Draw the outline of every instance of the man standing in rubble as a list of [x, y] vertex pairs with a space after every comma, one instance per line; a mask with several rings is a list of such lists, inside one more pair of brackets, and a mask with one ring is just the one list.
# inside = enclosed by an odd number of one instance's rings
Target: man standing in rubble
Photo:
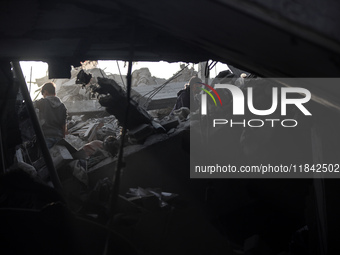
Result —
[[53, 82], [46, 82], [42, 87], [41, 91], [43, 98], [39, 100], [34, 102], [35, 108], [39, 110], [38, 114], [40, 123], [46, 142], [48, 149], [52, 147], [60, 140], [65, 137], [66, 131], [67, 133], [66, 124], [67, 110], [65, 106], [57, 96], [56, 98], [55, 85]]

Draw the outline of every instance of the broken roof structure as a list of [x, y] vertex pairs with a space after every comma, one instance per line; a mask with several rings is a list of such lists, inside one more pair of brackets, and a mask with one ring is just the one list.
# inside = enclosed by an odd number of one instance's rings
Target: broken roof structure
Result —
[[[84, 154], [66, 144], [58, 146], [57, 157], [51, 158], [33, 108], [25, 92], [23, 76], [20, 72], [19, 61], [29, 60], [44, 61], [49, 64], [49, 78], [71, 78], [71, 66], [77, 67], [84, 60], [116, 60], [133, 61], [204, 62], [211, 60], [226, 63], [261, 77], [340, 77], [340, 46], [339, 21], [340, 3], [331, 0], [311, 2], [304, 0], [298, 1], [232, 0], [140, 1], [136, 0], [94, 1], [61, 1], [15, 0], [4, 2], [0, 11], [0, 72], [1, 154], [2, 172], [8, 169], [18, 146], [22, 146], [22, 135], [19, 128], [21, 120], [25, 120], [28, 126], [33, 127], [40, 145], [39, 154], [28, 140], [24, 147], [37, 157], [43, 155], [54, 190], [20, 174], [1, 176], [1, 239], [5, 240], [0, 249], [19, 254], [35, 251], [45, 254], [52, 250], [57, 254], [73, 253], [90, 254], [117, 252], [123, 254], [171, 254], [176, 253], [227, 254], [277, 254], [281, 253], [304, 254], [333, 254], [340, 251], [337, 241], [340, 234], [338, 198], [340, 179], [262, 180], [194, 180], [189, 178], [189, 125], [168, 120], [160, 126], [154, 123], [151, 117], [131, 99], [130, 90], [122, 91], [114, 80], [102, 78], [97, 92], [106, 96], [100, 99], [108, 111], [124, 122], [122, 134], [123, 139], [128, 125], [132, 137], [144, 144], [134, 144], [124, 154], [121, 150], [115, 159], [98, 155], [91, 159], [91, 171], [85, 176]], [[313, 120], [292, 136], [289, 141], [301, 139], [305, 141], [303, 151], [311, 162], [321, 164], [328, 160], [339, 162], [339, 131], [340, 90], [337, 83], [322, 86], [312, 85], [310, 89], [316, 114]], [[93, 139], [99, 123], [90, 121], [74, 130]], [[124, 110], [131, 107], [135, 119], [131, 119], [117, 110], [113, 94], [117, 94]], [[140, 184], [160, 187], [164, 190], [137, 188]], [[115, 174], [111, 171], [114, 167], [126, 170], [123, 178], [118, 170]], [[34, 167], [21, 162], [27, 171], [34, 171]], [[58, 160], [62, 170], [57, 173], [54, 160]], [[326, 120], [323, 126], [316, 125], [315, 119]], [[36, 236], [42, 238], [40, 247], [35, 246]], [[84, 185], [91, 185], [84, 200]], [[127, 84], [131, 85], [131, 66], [127, 78]], [[184, 121], [187, 117], [184, 110], [179, 114]], [[85, 154], [93, 150], [92, 144], [87, 146]], [[91, 240], [90, 233], [96, 233], [97, 238]], [[109, 147], [118, 149], [114, 141]], [[131, 197], [123, 196], [122, 191], [129, 193]], [[25, 113], [19, 114], [18, 109], [25, 109]], [[232, 147], [230, 153], [239, 152]], [[239, 131], [232, 139], [240, 137]], [[295, 157], [299, 147], [294, 147]], [[123, 159], [131, 163], [125, 166]]]
[[[134, 61], [173, 61], [196, 62], [212, 59], [236, 65], [263, 76], [290, 77], [302, 77], [313, 76], [336, 77], [339, 71], [337, 66], [339, 50], [338, 22], [337, 22], [339, 6], [335, 1], [324, 1], [311, 4], [307, 1], [236, 1], [221, 0], [211, 1], [174, 1], [158, 2], [150, 0], [141, 2], [136, 0], [125, 1], [121, 0], [111, 1], [68, 1], [45, 3], [37, 1], [7, 1], [1, 11], [1, 42], [0, 53], [1, 59], [22, 60], [37, 60], [49, 62], [50, 76], [55, 78], [68, 75], [70, 65], [78, 66], [80, 61], [88, 59], [130, 60], [132, 52]], [[63, 74], [61, 66], [66, 70]]]

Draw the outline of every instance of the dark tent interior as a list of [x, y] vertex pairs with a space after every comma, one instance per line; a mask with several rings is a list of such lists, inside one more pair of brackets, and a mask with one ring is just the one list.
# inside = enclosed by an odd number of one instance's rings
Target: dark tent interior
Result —
[[[280, 0], [276, 1], [254, 0], [190, 0], [180, 1], [124, 0], [70, 1], [8, 0], [2, 2], [0, 13], [0, 84], [1, 138], [0, 221], [1, 254], [175, 254], [334, 254], [340, 250], [337, 241], [340, 236], [338, 197], [340, 187], [337, 178], [323, 179], [190, 179], [190, 162], [189, 134], [186, 132], [125, 158], [119, 167], [125, 168], [114, 189], [108, 206], [102, 204], [101, 213], [110, 217], [93, 219], [68, 207], [65, 191], [54, 183], [55, 189], [34, 181], [18, 171], [12, 175], [3, 174], [10, 165], [17, 146], [21, 143], [19, 126], [21, 121], [15, 107], [19, 90], [24, 95], [22, 87], [23, 79], [18, 61], [43, 61], [48, 63], [50, 78], [70, 78], [71, 66], [79, 66], [85, 60], [158, 61], [197, 63], [212, 60], [228, 64], [257, 76], [267, 78], [336, 78], [340, 76], [340, 3], [333, 1]], [[339, 84], [334, 83], [323, 86], [311, 86], [313, 117], [312, 122], [325, 124], [302, 129], [289, 136], [290, 141], [307, 141], [303, 146], [290, 146], [284, 136], [276, 140], [289, 157], [316, 163], [339, 162], [340, 92]], [[119, 196], [124, 194], [132, 187], [157, 187], [180, 195], [165, 209], [144, 210], [141, 206], [135, 207]], [[34, 114], [30, 113], [33, 129], [38, 130]], [[155, 201], [145, 199], [144, 203], [154, 206]], [[52, 182], [59, 177], [50, 172]], [[112, 180], [115, 173], [111, 171], [107, 176]], [[29, 109], [33, 103], [25, 99]], [[99, 173], [94, 179], [99, 180], [103, 173]]]

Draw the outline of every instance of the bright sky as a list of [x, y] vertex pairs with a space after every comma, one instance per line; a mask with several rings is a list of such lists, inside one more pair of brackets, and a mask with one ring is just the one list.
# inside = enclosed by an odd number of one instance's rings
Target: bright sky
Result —
[[[161, 61], [159, 62], [137, 62], [133, 64], [132, 71], [145, 67], [149, 68], [151, 75], [159, 78], [163, 78], [167, 79], [180, 70], [180, 64], [184, 64], [182, 62], [170, 63]], [[21, 61], [20, 64], [23, 71], [24, 76], [29, 87], [30, 77], [32, 77], [31, 82], [32, 82], [31, 95], [33, 100], [35, 96], [35, 92], [38, 88], [35, 83], [34, 85], [35, 79], [45, 77], [48, 73], [48, 67], [47, 63], [43, 62], [29, 61]], [[118, 66], [117, 65], [117, 61], [113, 60], [111, 61], [98, 61], [98, 67], [105, 71], [105, 73], [119, 74]], [[220, 71], [227, 70], [228, 66], [219, 62], [211, 71], [210, 74], [211, 78], [214, 78]], [[128, 62], [124, 68], [125, 62], [119, 60], [118, 62], [120, 69], [122, 75], [126, 75], [128, 70]], [[196, 63], [194, 67], [196, 71], [198, 66]], [[191, 64], [187, 67], [191, 68], [194, 64]]]
[[[159, 78], [163, 78], [167, 79], [180, 70], [180, 64], [186, 64], [184, 63], [178, 62], [174, 63], [170, 63], [162, 61], [158, 62], [134, 62], [132, 68], [132, 72], [135, 70], [145, 67], [149, 68], [150, 71], [152, 76], [155, 76]], [[117, 65], [117, 61], [98, 61], [98, 67], [104, 70], [106, 73], [119, 74], [118, 66]], [[122, 75], [126, 75], [128, 70], [128, 64], [126, 61], [126, 66], [124, 61], [118, 61], [119, 67]], [[190, 68], [192, 67], [192, 63], [189, 67]], [[195, 69], [197, 70], [197, 65], [195, 65], [196, 67]]]

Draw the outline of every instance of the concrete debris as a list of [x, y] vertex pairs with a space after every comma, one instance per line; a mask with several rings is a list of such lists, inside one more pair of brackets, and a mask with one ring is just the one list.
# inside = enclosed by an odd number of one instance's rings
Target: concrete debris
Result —
[[120, 137], [120, 128], [118, 122], [114, 116], [110, 116], [101, 118], [92, 118], [82, 122], [80, 116], [74, 116], [68, 123], [68, 131], [69, 135], [66, 138], [66, 140], [70, 140], [70, 142], [74, 142], [76, 146], [73, 146], [78, 149], [84, 144], [95, 140], [99, 140], [103, 141], [106, 137], [112, 135], [116, 137]]
[[[62, 185], [68, 207], [73, 211], [94, 219], [98, 222], [107, 222], [109, 201], [112, 191], [117, 163], [117, 156], [121, 142], [121, 124], [125, 122], [127, 103], [125, 90], [114, 80], [109, 75], [101, 74], [101, 70], [96, 67], [86, 71], [92, 74], [95, 78], [90, 81], [91, 85], [95, 85], [96, 90], [76, 83], [78, 70], [73, 69], [71, 80], [63, 80], [59, 87], [58, 93], [65, 103], [71, 105], [71, 114], [67, 121], [67, 127], [68, 133], [65, 138], [57, 143], [50, 151], [57, 173]], [[168, 118], [163, 118], [171, 112], [173, 104], [168, 105], [162, 110], [158, 109], [152, 112], [157, 115], [155, 119], [134, 100], [130, 100], [129, 118], [127, 122], [127, 131], [123, 155], [125, 167], [122, 176], [132, 173], [130, 168], [143, 173], [144, 177], [132, 178], [122, 178], [123, 195], [126, 191], [126, 187], [137, 187], [136, 182], [140, 180], [141, 186], [150, 187], [160, 187], [162, 183], [171, 184], [163, 189], [169, 190], [177, 180], [169, 178], [165, 175], [158, 179], [155, 174], [158, 170], [157, 177], [162, 174], [163, 160], [167, 168], [166, 172], [170, 173], [173, 169], [177, 170], [175, 160], [171, 159], [172, 155], [181, 161], [187, 154], [183, 150], [181, 133], [178, 137], [166, 132], [170, 129], [176, 129], [181, 122], [187, 122], [187, 113], [185, 108], [177, 112]], [[163, 192], [159, 189], [144, 189], [130, 190], [129, 198], [120, 196], [118, 205], [119, 211], [124, 203], [125, 213], [156, 212], [163, 210], [171, 210], [172, 206], [170, 200], [177, 195]], [[26, 169], [46, 183], [50, 183], [49, 173], [41, 155], [36, 155]], [[139, 73], [140, 87], [148, 86], [153, 89], [148, 71], [143, 70]], [[102, 105], [101, 110], [106, 109], [110, 115], [99, 114], [92, 109], [99, 109], [99, 101]], [[93, 104], [98, 104], [90, 110], [85, 109], [84, 103]], [[142, 160], [147, 155], [155, 155], [159, 160], [150, 159]], [[96, 98], [92, 100], [92, 94], [100, 94], [99, 100]], [[177, 90], [170, 86], [168, 91], [173, 90], [175, 96]], [[169, 149], [173, 147], [175, 151], [168, 155]], [[21, 158], [26, 159], [27, 149]], [[183, 84], [175, 83], [179, 87], [183, 87]], [[146, 178], [151, 173], [152, 178]], [[142, 198], [139, 193], [145, 194]], [[178, 145], [178, 147], [171, 146], [174, 144]], [[153, 185], [148, 185], [149, 181]]]
[[152, 131], [154, 131], [152, 126], [147, 124], [143, 124], [135, 128], [129, 130], [128, 134], [130, 138], [133, 143], [141, 143], [149, 136], [154, 132]]
[[110, 117], [106, 117], [102, 119], [104, 120], [100, 123], [104, 124], [98, 128], [97, 131], [97, 139], [102, 141], [107, 137], [109, 136], [120, 137], [121, 133], [121, 129], [119, 125], [118, 124], [118, 120], [117, 120], [112, 116]]
[[179, 109], [177, 109], [173, 111], [173, 115], [178, 116], [178, 117], [181, 121], [186, 120], [190, 113], [190, 109], [186, 107], [182, 107]]
[[88, 186], [88, 178], [87, 174], [86, 169], [84, 169], [83, 165], [82, 165], [80, 160], [75, 160], [71, 162], [70, 161], [69, 166], [72, 170], [72, 175], [78, 179], [81, 182], [87, 186]]
[[103, 113], [104, 109], [101, 106], [97, 100], [86, 100], [82, 101], [68, 101], [64, 102], [65, 105], [68, 110], [68, 115], [72, 116], [73, 115], [95, 114], [98, 114]]
[[71, 161], [73, 158], [72, 156], [66, 147], [61, 145], [55, 145], [50, 149], [50, 153], [54, 164], [56, 169], [60, 168]]
[[[98, 78], [105, 78], [113, 80], [122, 88], [126, 88], [126, 75], [109, 74], [97, 67], [96, 61], [89, 61], [92, 63], [80, 66], [82, 67], [72, 67], [70, 79], [55, 79], [51, 80], [46, 76], [35, 80], [37, 84], [40, 88], [45, 82], [53, 81], [56, 85], [56, 89], [57, 95], [66, 106], [68, 110], [69, 115], [79, 114], [93, 112], [103, 112], [104, 110], [100, 105], [96, 99], [96, 94], [91, 92], [91, 86], [98, 85]], [[193, 67], [184, 69], [179, 77], [173, 80], [145, 106], [149, 109], [160, 109], [170, 107], [172, 107], [176, 101], [176, 94], [192, 76], [197, 74]], [[143, 103], [143, 96], [164, 83], [166, 79], [154, 77], [148, 68], [140, 68], [132, 72], [132, 98], [136, 98], [136, 101]], [[82, 86], [77, 83], [77, 76], [82, 72], [87, 74], [91, 74], [92, 78], [89, 83]], [[180, 68], [185, 67], [181, 65]]]
[[160, 124], [164, 127], [166, 131], [168, 131], [173, 128], [176, 128], [179, 124], [179, 118], [177, 116], [173, 115], [172, 116], [168, 116], [164, 118], [160, 121]]
[[104, 71], [99, 68], [91, 68], [93, 69], [88, 69], [87, 72], [88, 73], [92, 75], [92, 79], [93, 79], [92, 83], [95, 82], [97, 82], [97, 77], [108, 78], [109, 78]]
[[[182, 73], [179, 77], [173, 80], [173, 82], [188, 82], [193, 76], [197, 76], [198, 74], [194, 69], [193, 67], [189, 68], [185, 68]], [[182, 69], [186, 66], [183, 64], [182, 64], [180, 65], [180, 69]]]
[[113, 157], [107, 157], [100, 160], [94, 164], [92, 164], [89, 161], [90, 165], [88, 165], [88, 173], [90, 184], [92, 187], [100, 180], [106, 177], [112, 179], [113, 177], [116, 161]]
[[151, 73], [148, 68], [141, 68], [132, 72], [132, 86], [135, 87], [141, 85], [155, 85], [159, 84], [159, 85], [166, 81], [166, 79], [162, 79], [151, 76]]
[[[293, 229], [306, 223], [300, 219], [304, 208], [295, 206], [301, 204], [305, 190], [292, 181], [287, 182], [287, 186], [272, 180], [267, 183], [249, 181], [234, 183], [212, 181], [208, 183], [203, 180], [188, 181], [189, 147], [189, 119], [195, 121], [188, 108], [174, 110], [170, 116], [160, 117], [160, 111], [152, 112], [162, 121], [156, 122], [163, 127], [156, 130], [153, 117], [138, 105], [136, 101], [131, 100], [127, 140], [123, 153], [124, 163], [120, 187], [123, 194], [128, 190], [129, 198], [125, 200], [120, 197], [127, 207], [133, 204], [151, 212], [168, 209], [175, 194], [163, 192], [159, 189], [130, 188], [139, 186], [146, 187], [161, 187], [166, 190], [183, 195], [184, 191], [194, 189], [199, 191], [200, 201], [204, 196], [209, 212], [221, 208], [221, 213], [214, 213], [216, 224], [236, 246], [243, 247], [243, 254], [259, 253], [270, 254], [279, 254], [270, 251], [267, 247], [267, 242], [276, 243], [271, 238], [280, 239], [291, 235]], [[92, 218], [98, 219], [107, 213], [117, 162], [117, 154], [120, 144], [120, 123], [124, 123], [127, 105], [125, 92], [118, 83], [101, 73], [101, 69], [91, 68], [92, 74], [97, 77], [92, 82], [99, 86], [97, 92], [106, 95], [99, 100], [113, 116], [102, 117], [94, 117], [86, 114], [73, 116], [68, 122], [68, 134], [64, 142], [59, 143], [50, 150], [70, 207], [83, 215], [96, 215]], [[206, 231], [207, 227], [197, 224], [199, 220], [193, 221], [196, 210], [188, 211], [185, 218], [171, 207], [171, 213], [141, 215], [150, 219], [137, 221], [140, 232], [134, 231], [143, 237], [152, 231], [144, 231], [154, 228], [156, 234], [144, 240], [139, 239], [142, 246], [148, 239], [153, 244], [152, 237], [165, 233], [159, 243], [172, 246], [186, 239], [185, 228], [178, 228], [186, 224], [187, 229], [195, 229], [195, 233], [206, 232], [207, 236], [215, 237]], [[257, 152], [270, 158], [272, 149], [267, 152], [262, 148], [253, 146], [257, 134], [252, 135], [250, 130], [239, 130], [238, 136], [234, 135], [247, 163], [259, 158]], [[40, 160], [32, 157], [33, 151], [26, 145], [18, 157], [18, 167], [35, 176], [35, 172], [47, 182], [48, 178]], [[70, 80], [64, 82], [60, 89], [68, 92], [63, 96], [64, 100], [82, 100], [92, 102], [98, 102], [90, 99], [93, 91], [79, 85], [73, 84], [75, 76]], [[138, 87], [152, 87], [149, 74], [145, 69], [138, 78], [144, 83]], [[231, 185], [244, 185], [244, 194], [229, 192]], [[261, 86], [259, 95], [266, 95], [266, 87]], [[84, 112], [80, 101], [76, 101], [75, 105], [80, 106], [77, 112]], [[281, 196], [281, 192], [286, 194], [292, 186], [291, 192], [294, 196]], [[284, 247], [290, 240], [284, 240], [278, 247]], [[244, 137], [241, 145], [238, 141], [242, 131]], [[177, 233], [173, 237], [173, 242], [168, 241], [172, 233]], [[302, 196], [294, 201], [285, 198], [297, 197]], [[200, 239], [191, 237], [196, 245]], [[231, 146], [232, 150], [236, 151], [238, 146]], [[222, 97], [228, 98], [227, 94], [220, 93]], [[240, 229], [245, 229], [244, 233], [238, 234]], [[23, 162], [32, 160], [32, 165]], [[233, 140], [227, 140], [229, 147]], [[119, 222], [122, 226], [126, 218]], [[155, 250], [154, 254], [159, 254], [159, 249]], [[200, 123], [196, 116], [196, 121], [202, 125], [206, 123]], [[181, 224], [175, 224], [177, 218]], [[152, 254], [145, 249], [145, 254]], [[224, 195], [229, 193], [231, 198]], [[107, 219], [113, 215], [106, 215]], [[187, 197], [192, 195], [189, 191]], [[162, 128], [166, 131], [161, 133]], [[206, 237], [201, 235], [202, 240]], [[117, 210], [117, 214], [122, 212]]]
[[86, 143], [86, 142], [82, 140], [82, 139], [77, 136], [69, 134], [65, 136], [65, 140], [69, 143], [74, 147], [77, 149], [79, 149], [83, 147]]
[[85, 70], [90, 69], [97, 68], [98, 62], [99, 61], [91, 60], [87, 60], [83, 62], [80, 62], [83, 69]]
[[87, 156], [89, 157], [95, 154], [98, 150], [102, 150], [103, 148], [103, 142], [101, 141], [95, 140], [97, 141], [93, 141], [83, 146], [83, 148], [82, 148]]
[[[110, 158], [112, 156], [106, 151], [101, 149], [97, 149], [87, 160], [89, 170], [90, 169], [94, 166], [95, 166], [99, 163], [106, 159], [106, 158]], [[112, 155], [115, 156], [117, 155]]]
[[[108, 216], [110, 196], [112, 195], [113, 185], [117, 163], [117, 154], [120, 147], [121, 128], [120, 123], [124, 122], [126, 106], [126, 94], [113, 80], [98, 77], [99, 85], [108, 85], [111, 94], [105, 105], [114, 116], [93, 115], [84, 113], [84, 109], [76, 110], [81, 114], [72, 116], [67, 120], [68, 135], [50, 150], [63, 189], [68, 208], [79, 215], [100, 223], [106, 224], [111, 215]], [[181, 165], [189, 155], [183, 150], [181, 133], [177, 138], [172, 134], [167, 134], [167, 125], [176, 128], [181, 121], [188, 122], [185, 113], [185, 109], [170, 120], [161, 122], [151, 116], [136, 103], [132, 101], [130, 115], [132, 121], [128, 122], [128, 131], [123, 154], [125, 166], [122, 173], [121, 194], [125, 194], [127, 187], [161, 187], [166, 190], [180, 194], [180, 190], [171, 190], [178, 186], [178, 179], [171, 176], [178, 171], [182, 172], [185, 167]], [[140, 224], [129, 220], [140, 217], [147, 219], [150, 213], [155, 213], [155, 218], [163, 219], [163, 213], [172, 213], [176, 206], [176, 194], [164, 192], [159, 189], [131, 189], [127, 198], [119, 195], [114, 222], [118, 224], [118, 229], [125, 233], [129, 230], [140, 229]], [[49, 181], [48, 171], [38, 159], [35, 164], [38, 174], [45, 183]], [[136, 178], [131, 178], [131, 174], [135, 176], [135, 172], [139, 172]], [[133, 235], [127, 235], [127, 240], [131, 239]], [[167, 223], [161, 226], [167, 230]], [[157, 119], [165, 119], [160, 114]], [[78, 101], [74, 104], [78, 104], [84, 101]], [[130, 224], [127, 229], [124, 224]], [[131, 215], [130, 219], [124, 218]], [[167, 166], [165, 171], [163, 165]]]
[[[51, 149], [52, 158], [58, 172], [67, 179], [72, 175], [85, 185], [90, 184], [108, 176], [112, 179], [112, 174], [107, 174], [108, 169], [114, 169], [116, 162], [116, 156], [120, 147], [121, 123], [125, 123], [126, 99], [126, 93], [122, 85], [114, 80], [121, 81], [120, 77], [108, 75], [91, 62], [85, 67], [71, 69], [71, 79], [59, 79], [54, 81], [57, 86], [57, 94], [67, 106], [70, 117], [67, 122], [68, 133], [64, 139]], [[154, 104], [156, 110], [152, 111], [153, 117], [135, 101], [130, 100], [130, 115], [127, 124], [128, 131], [125, 143], [126, 150], [124, 154], [126, 156], [134, 154], [154, 144], [163, 142], [176, 132], [165, 134], [171, 129], [176, 129], [181, 122], [187, 120], [187, 112], [185, 108], [175, 112], [169, 117], [165, 117], [170, 113], [174, 103], [159, 107]], [[139, 91], [143, 93], [154, 89], [158, 85], [166, 81], [151, 76], [150, 72], [146, 67], [134, 72], [134, 85], [138, 85]], [[160, 93], [164, 104], [168, 99], [167, 94], [174, 100], [178, 91], [191, 78], [193, 70], [186, 69], [183, 75], [176, 79], [176, 83], [170, 84]], [[45, 164], [38, 156], [31, 165], [44, 180], [48, 180]], [[92, 75], [90, 83], [83, 86], [76, 84], [78, 74], [82, 71]], [[114, 115], [98, 117], [98, 114], [94, 115], [95, 110], [103, 111], [105, 106], [107, 112]], [[85, 162], [83, 169], [74, 174], [72, 169], [76, 169]], [[136, 100], [141, 98], [138, 92], [132, 95]], [[96, 94], [105, 94], [98, 99], [92, 96]], [[43, 78], [39, 80], [41, 86], [47, 80]], [[91, 182], [90, 176], [96, 176]], [[145, 87], [150, 87], [144, 91]], [[190, 127], [186, 124], [185, 128]]]
[[81, 116], [75, 115], [73, 116], [72, 116], [70, 120], [68, 122], [68, 129], [72, 128], [74, 126], [83, 120], [84, 115], [79, 115]]
[[133, 87], [132, 91], [136, 91], [139, 95], [134, 98], [139, 104], [142, 107], [148, 110], [156, 110], [168, 108], [173, 108], [176, 102], [177, 98], [177, 94], [179, 90], [183, 89], [186, 82], [184, 81], [180, 82], [176, 82], [170, 81], [172, 82], [168, 84], [163, 88], [156, 94], [151, 98], [150, 98], [152, 91], [156, 90], [161, 85], [141, 85], [137, 87]]
[[159, 120], [160, 120], [167, 116], [172, 112], [174, 103], [172, 106], [173, 107], [169, 107], [155, 110], [149, 110], [148, 112], [154, 119]]
[[91, 138], [88, 136], [92, 135], [93, 132], [91, 131], [93, 130], [99, 125], [96, 123], [91, 123], [84, 127], [85, 129], [86, 127], [86, 131], [85, 132], [80, 134], [80, 135], [85, 137], [86, 138]]
[[[70, 165], [78, 165], [76, 158], [86, 160], [86, 173], [88, 178], [88, 185], [92, 187], [100, 180], [107, 177], [112, 178], [117, 159], [115, 157], [119, 151], [121, 130], [120, 123], [124, 123], [126, 107], [126, 93], [113, 79], [99, 77], [96, 79], [97, 85], [92, 91], [104, 95], [100, 97], [99, 101], [106, 109], [110, 113], [115, 115], [98, 118], [87, 118], [88, 114], [78, 115], [74, 115], [67, 123], [69, 133], [65, 140], [72, 144], [76, 150], [71, 153], [74, 159]], [[177, 126], [182, 122], [187, 122], [188, 114], [188, 109], [183, 108], [164, 118], [163, 115], [161, 121], [155, 119], [142, 108], [141, 109], [134, 100], [130, 100], [130, 117], [128, 123], [128, 128], [127, 139], [125, 142], [124, 157], [135, 154], [144, 149], [155, 144], [164, 142], [171, 136], [177, 132], [166, 134], [170, 129], [176, 130]], [[80, 171], [79, 181], [84, 184], [87, 183], [83, 177], [84, 171]], [[158, 113], [166, 115], [171, 111], [172, 107], [168, 107], [165, 111]], [[190, 124], [180, 126], [184, 129], [188, 129]], [[97, 72], [99, 69], [91, 69]]]

